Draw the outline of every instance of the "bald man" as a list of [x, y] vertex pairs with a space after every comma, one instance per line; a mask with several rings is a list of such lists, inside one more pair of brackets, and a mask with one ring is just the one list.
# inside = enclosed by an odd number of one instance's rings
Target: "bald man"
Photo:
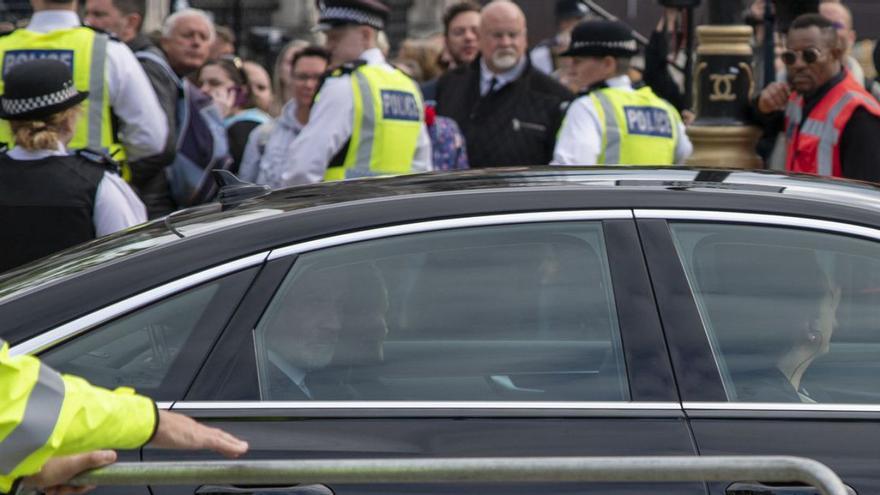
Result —
[[479, 35], [480, 54], [474, 62], [457, 68], [441, 77], [437, 86], [437, 113], [455, 119], [466, 138], [471, 168], [547, 164], [551, 161], [557, 133], [562, 121], [568, 102], [574, 97], [566, 88], [550, 77], [532, 67], [526, 54], [527, 40], [527, 27], [524, 13], [516, 4], [508, 0], [495, 0], [482, 8]]
[[820, 4], [819, 13], [823, 16], [832, 21], [837, 32], [842, 47], [844, 48], [846, 57], [846, 67], [849, 72], [860, 84], [864, 84], [865, 80], [864, 72], [860, 64], [852, 55], [852, 50], [855, 44], [857, 37], [856, 33], [853, 28], [853, 21], [852, 14], [849, 8], [839, 1], [833, 1], [827, 0]]

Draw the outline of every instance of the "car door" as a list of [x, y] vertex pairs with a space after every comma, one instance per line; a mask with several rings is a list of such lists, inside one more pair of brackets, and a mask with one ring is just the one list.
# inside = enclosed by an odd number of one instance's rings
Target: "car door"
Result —
[[[173, 409], [232, 432], [251, 442], [250, 459], [311, 459], [617, 455], [691, 455], [695, 453], [676, 392], [631, 212], [624, 210], [499, 215], [424, 222], [351, 233], [281, 249], [272, 253], [269, 263], [209, 359], [185, 401], [176, 403]], [[410, 486], [344, 485], [318, 487], [340, 495], [370, 493], [706, 493], [702, 484], [633, 484], [610, 485], [531, 484], [448, 486], [434, 484]], [[258, 487], [154, 486], [153, 495], [280, 492], [303, 493], [301, 487]], [[144, 449], [144, 460], [216, 459], [213, 455]]]
[[[876, 466], [880, 459], [880, 383], [880, 327], [880, 230], [842, 223], [786, 216], [714, 212], [672, 211], [636, 212], [684, 405], [701, 455], [792, 455], [808, 457], [827, 464], [858, 494], [878, 493], [880, 482]], [[734, 480], [710, 485], [714, 495], [756, 490], [770, 494], [805, 493], [804, 487], [782, 485], [760, 486], [760, 480]]]
[[[206, 356], [256, 275], [265, 255], [230, 262], [150, 290], [83, 316], [62, 326], [23, 342], [12, 348], [12, 354], [32, 353], [58, 371], [84, 378], [95, 385], [107, 388], [132, 387], [139, 393], [153, 398], [160, 407], [166, 407], [183, 397]], [[133, 487], [99, 487], [95, 493], [99, 495], [128, 494], [150, 495], [147, 486]], [[140, 460], [140, 450], [118, 452], [120, 461], [135, 462]]]

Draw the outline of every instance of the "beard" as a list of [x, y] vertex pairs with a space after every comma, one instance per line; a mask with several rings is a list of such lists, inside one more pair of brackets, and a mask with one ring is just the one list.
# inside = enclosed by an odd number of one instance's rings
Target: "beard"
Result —
[[506, 71], [512, 69], [519, 61], [519, 57], [516, 51], [509, 49], [499, 49], [494, 52], [491, 57], [491, 61], [496, 68], [502, 71]]

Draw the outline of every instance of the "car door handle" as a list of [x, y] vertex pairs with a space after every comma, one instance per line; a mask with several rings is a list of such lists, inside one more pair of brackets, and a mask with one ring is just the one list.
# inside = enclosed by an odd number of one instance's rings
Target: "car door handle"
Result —
[[259, 494], [264, 495], [334, 495], [333, 490], [322, 484], [311, 484], [309, 485], [279, 486], [235, 486], [205, 485], [201, 486], [195, 491], [195, 495], [255, 495]]
[[[770, 485], [757, 482], [738, 482], [730, 485], [725, 491], [726, 495], [819, 495], [820, 491], [811, 486], [805, 485], [794, 486], [780, 485]], [[846, 484], [845, 487], [849, 495], [857, 495], [857, 492]]]

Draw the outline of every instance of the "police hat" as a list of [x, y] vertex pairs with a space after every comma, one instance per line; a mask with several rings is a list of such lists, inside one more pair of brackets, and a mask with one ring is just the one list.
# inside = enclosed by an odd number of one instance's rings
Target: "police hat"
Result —
[[42, 119], [77, 105], [88, 97], [89, 92], [78, 92], [74, 84], [70, 67], [61, 61], [50, 59], [39, 59], [16, 64], [10, 68], [4, 77], [5, 92], [0, 98], [0, 118], [8, 120], [35, 120]]
[[389, 17], [390, 11], [389, 7], [381, 0], [318, 0], [319, 16], [319, 22], [315, 29], [317, 31], [324, 31], [335, 27], [347, 25], [365, 25], [380, 30], [384, 30]]
[[638, 44], [630, 29], [620, 21], [595, 20], [580, 22], [572, 31], [569, 49], [560, 56], [574, 57], [581, 56], [609, 56], [622, 58], [635, 56], [639, 50]]
[[577, 19], [581, 19], [587, 16], [590, 12], [586, 5], [580, 0], [556, 0], [554, 13], [557, 20]]

